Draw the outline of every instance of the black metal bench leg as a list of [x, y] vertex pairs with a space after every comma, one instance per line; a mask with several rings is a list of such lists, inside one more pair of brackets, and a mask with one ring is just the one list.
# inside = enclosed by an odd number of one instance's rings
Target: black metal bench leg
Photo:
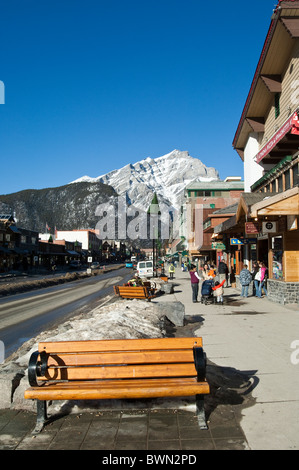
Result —
[[206, 421], [204, 406], [204, 395], [196, 395], [196, 411], [198, 422], [200, 429], [205, 430], [209, 429], [208, 428]]
[[37, 434], [41, 432], [48, 418], [47, 417], [47, 403], [46, 401], [36, 400], [37, 402], [37, 417], [36, 426], [32, 434]]

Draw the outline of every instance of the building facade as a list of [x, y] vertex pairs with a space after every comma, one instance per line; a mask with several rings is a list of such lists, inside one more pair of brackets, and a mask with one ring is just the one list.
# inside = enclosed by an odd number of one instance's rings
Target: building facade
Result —
[[211, 244], [215, 241], [212, 239], [213, 231], [209, 229], [209, 220], [214, 212], [237, 203], [244, 189], [244, 183], [240, 177], [229, 177], [222, 181], [217, 180], [208, 182], [194, 182], [188, 185], [185, 189], [185, 197], [186, 199], [184, 212], [187, 216], [184, 225], [186, 228], [186, 232], [185, 236], [190, 259], [198, 259], [202, 265], [207, 261], [217, 264], [217, 247]]
[[[252, 263], [253, 257], [247, 246], [242, 245], [242, 238], [256, 239], [255, 257], [260, 261], [265, 260], [268, 267], [268, 298], [276, 302], [290, 303], [299, 302], [299, 194], [298, 189], [299, 183], [299, 69], [299, 1], [284, 0], [279, 2], [272, 16], [268, 32], [234, 139], [233, 145], [244, 163], [244, 171], [245, 193], [256, 194], [256, 199], [246, 203], [246, 196], [241, 198], [234, 223], [224, 229], [226, 234], [238, 235], [241, 239], [239, 248], [239, 268], [245, 260]], [[251, 233], [247, 232], [251, 226]]]

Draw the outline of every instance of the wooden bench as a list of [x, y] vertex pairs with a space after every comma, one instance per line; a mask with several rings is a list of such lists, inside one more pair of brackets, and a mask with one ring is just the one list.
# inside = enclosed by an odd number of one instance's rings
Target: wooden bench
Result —
[[115, 294], [123, 298], [129, 298], [144, 299], [148, 301], [152, 301], [150, 300], [155, 297], [154, 291], [148, 287], [146, 286], [139, 286], [135, 287], [131, 286], [114, 286], [114, 290]]
[[132, 339], [81, 341], [41, 342], [38, 346], [38, 350], [32, 354], [29, 361], [28, 376], [30, 387], [25, 392], [25, 399], [37, 399], [37, 422], [34, 434], [41, 431], [47, 420], [47, 400], [88, 400], [111, 399], [137, 399], [163, 397], [196, 396], [196, 406], [199, 425], [201, 429], [207, 429], [204, 408], [204, 395], [209, 394], [209, 385], [206, 379], [206, 358], [202, 346], [202, 338], [183, 338]]

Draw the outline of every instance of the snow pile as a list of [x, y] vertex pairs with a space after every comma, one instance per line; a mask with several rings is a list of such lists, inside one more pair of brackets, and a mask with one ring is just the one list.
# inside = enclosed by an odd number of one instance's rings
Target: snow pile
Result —
[[24, 392], [28, 385], [27, 369], [30, 356], [38, 347], [38, 343], [42, 341], [75, 341], [86, 340], [119, 339], [157, 338], [165, 336], [163, 326], [165, 315], [165, 310], [159, 308], [159, 303], [153, 303], [137, 300], [117, 300], [116, 302], [99, 307], [87, 313], [81, 314], [61, 324], [49, 331], [43, 332], [26, 343], [0, 366], [0, 385], [3, 393], [0, 402], [0, 408], [10, 408], [35, 410], [34, 402], [24, 399]]

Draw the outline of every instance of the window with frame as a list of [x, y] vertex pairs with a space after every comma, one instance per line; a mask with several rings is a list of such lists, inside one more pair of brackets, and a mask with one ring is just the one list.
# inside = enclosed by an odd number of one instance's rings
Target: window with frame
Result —
[[285, 190], [286, 190], [291, 188], [290, 173], [290, 169], [288, 169], [285, 173]]
[[294, 187], [299, 185], [299, 163], [293, 166], [293, 187]]
[[276, 93], [274, 98], [275, 114], [275, 119], [277, 119], [280, 114], [280, 93]]

